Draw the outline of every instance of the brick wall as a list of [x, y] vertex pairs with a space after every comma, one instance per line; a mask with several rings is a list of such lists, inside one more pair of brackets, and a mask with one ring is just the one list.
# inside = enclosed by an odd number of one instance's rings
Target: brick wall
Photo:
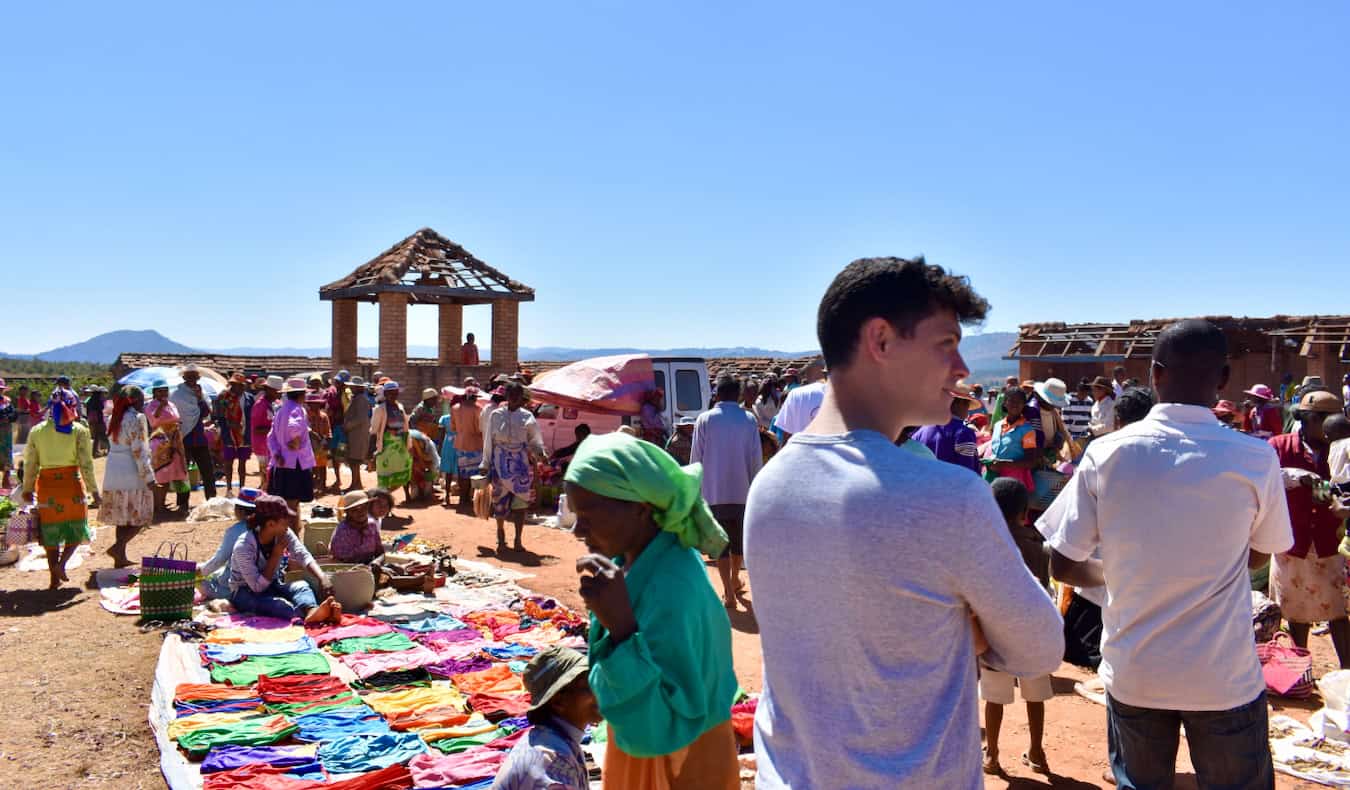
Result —
[[441, 304], [437, 306], [439, 312], [438, 319], [439, 323], [438, 342], [438, 360], [441, 366], [458, 365], [461, 359], [461, 352], [463, 329], [463, 306], [458, 304]]
[[350, 368], [356, 364], [358, 357], [358, 302], [354, 300], [332, 300], [332, 332], [331, 353], [335, 369]]
[[519, 302], [514, 300], [497, 300], [492, 303], [491, 359], [494, 367], [514, 372], [518, 364], [519, 318]]
[[379, 367], [384, 373], [402, 384], [407, 372], [407, 317], [408, 297], [407, 293], [395, 293], [385, 292], [378, 295], [379, 315]]

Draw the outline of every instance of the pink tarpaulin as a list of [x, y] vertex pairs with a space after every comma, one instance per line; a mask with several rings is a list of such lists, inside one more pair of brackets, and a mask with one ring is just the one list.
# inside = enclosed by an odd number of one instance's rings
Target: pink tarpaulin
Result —
[[572, 407], [591, 412], [621, 415], [636, 415], [640, 411], [643, 393], [655, 388], [655, 378], [650, 358], [645, 354], [598, 357], [577, 362], [539, 376], [529, 388], [534, 400], [564, 407]]

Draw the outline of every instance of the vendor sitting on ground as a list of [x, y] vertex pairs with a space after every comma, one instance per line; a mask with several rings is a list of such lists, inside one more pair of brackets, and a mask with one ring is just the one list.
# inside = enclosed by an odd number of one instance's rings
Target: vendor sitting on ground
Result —
[[230, 561], [237, 543], [248, 531], [248, 522], [254, 511], [256, 499], [264, 493], [258, 488], [241, 488], [238, 497], [231, 500], [234, 505], [234, 515], [236, 522], [226, 529], [219, 546], [212, 558], [198, 568], [198, 572], [202, 578], [200, 586], [204, 594], [210, 599], [228, 599], [230, 595], [229, 581], [230, 577]]
[[341, 520], [330, 542], [330, 550], [336, 562], [364, 564], [378, 566], [384, 561], [384, 549], [380, 536], [379, 526], [370, 515], [372, 501], [366, 492], [358, 490], [345, 494], [339, 502], [339, 513]]
[[[330, 594], [331, 582], [290, 526], [296, 514], [280, 496], [264, 494], [255, 498], [253, 514], [248, 521], [248, 531], [236, 543], [230, 562], [230, 601], [237, 611], [284, 619], [302, 618], [305, 623], [339, 622], [342, 608]], [[286, 583], [284, 561], [291, 557], [318, 580], [325, 599], [318, 605], [312, 588], [304, 581]]]
[[409, 431], [408, 444], [412, 459], [411, 478], [405, 490], [407, 502], [434, 499], [436, 495], [435, 486], [441, 475], [439, 453], [429, 433], [435, 433], [435, 418], [429, 414], [422, 414], [415, 420], [413, 429]]
[[590, 786], [581, 743], [585, 727], [601, 721], [598, 704], [589, 684], [587, 659], [578, 652], [562, 646], [552, 646], [534, 657], [525, 668], [523, 679], [532, 703], [526, 716], [533, 726], [512, 748], [493, 785], [493, 790], [587, 790]]

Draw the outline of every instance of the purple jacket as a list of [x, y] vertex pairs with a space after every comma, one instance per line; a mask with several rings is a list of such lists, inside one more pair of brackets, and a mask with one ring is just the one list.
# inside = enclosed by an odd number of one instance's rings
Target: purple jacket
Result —
[[[311, 469], [316, 465], [309, 437], [309, 426], [303, 403], [285, 398], [273, 421], [272, 429], [267, 436], [267, 441], [272, 467]], [[298, 449], [289, 448], [287, 443], [299, 439]]]
[[953, 417], [945, 426], [923, 426], [913, 434], [912, 438], [932, 450], [939, 460], [968, 468], [977, 473], [981, 472], [977, 451], [977, 439], [975, 431], [958, 418]]

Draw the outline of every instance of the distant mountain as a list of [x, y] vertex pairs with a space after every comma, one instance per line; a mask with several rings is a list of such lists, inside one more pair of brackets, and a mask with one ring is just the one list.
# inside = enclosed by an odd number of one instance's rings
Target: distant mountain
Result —
[[962, 355], [971, 372], [971, 382], [982, 383], [1018, 373], [1018, 361], [1002, 359], [1017, 338], [1017, 332], [991, 332], [983, 334], [964, 336], [961, 345]]
[[786, 351], [772, 350], [755, 347], [692, 347], [661, 349], [644, 349], [628, 347], [582, 349], [562, 347], [521, 347], [519, 351], [519, 359], [534, 361], [572, 361], [593, 357], [625, 354], [646, 353], [652, 356], [690, 356], [712, 358], [747, 357], [787, 358], [792, 359], [815, 355], [819, 351]]
[[119, 354], [125, 352], [160, 353], [193, 353], [195, 349], [176, 342], [153, 330], [119, 330], [102, 334], [82, 342], [54, 349], [34, 355], [37, 360], [59, 362], [93, 362], [107, 364], [114, 362]]

